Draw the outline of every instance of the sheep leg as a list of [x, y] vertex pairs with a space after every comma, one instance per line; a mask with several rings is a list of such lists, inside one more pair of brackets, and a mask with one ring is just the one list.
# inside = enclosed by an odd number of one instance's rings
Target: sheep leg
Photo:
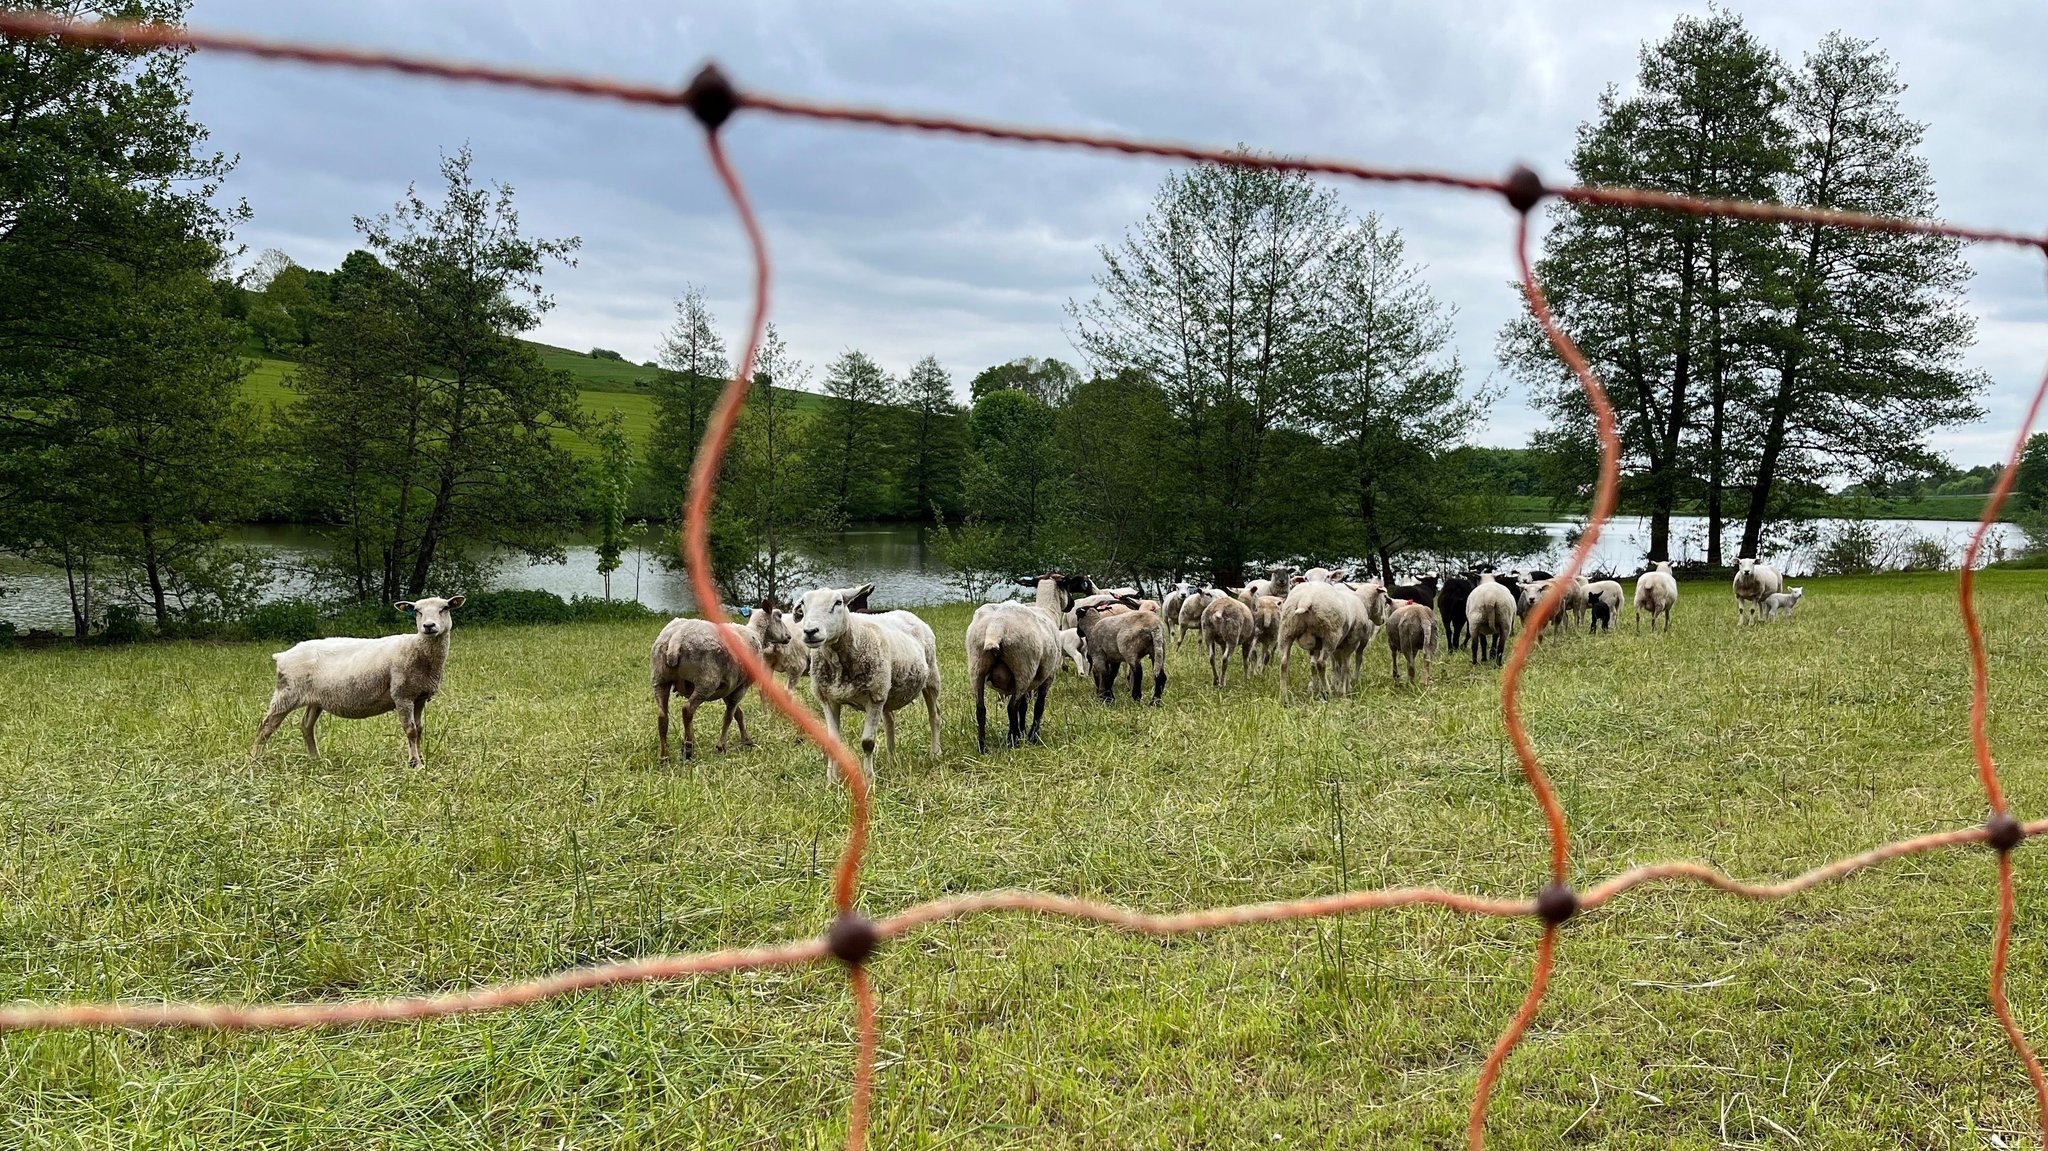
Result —
[[395, 709], [400, 721], [406, 742], [409, 764], [415, 768], [423, 766], [423, 753], [421, 745], [422, 722], [420, 715], [421, 705], [419, 700], [399, 700]]
[[975, 711], [979, 754], [986, 755], [988, 751], [986, 737], [985, 682], [977, 678], [972, 686], [976, 702]]
[[728, 698], [725, 702], [725, 709], [721, 723], [717, 748], [718, 753], [724, 754], [728, 748], [728, 731], [733, 721], [736, 705], [732, 700]]
[[[821, 698], [820, 702], [823, 719], [834, 744], [843, 745], [840, 720], [841, 703], [834, 701], [829, 701]], [[837, 779], [835, 762], [828, 750], [825, 763], [826, 777], [828, 785]]]
[[[1143, 692], [1142, 674], [1143, 670], [1143, 658], [1131, 661], [1131, 689], [1133, 702], [1142, 702]], [[1157, 661], [1155, 656], [1155, 666]]]
[[1211, 644], [1208, 648], [1208, 660], [1210, 664], [1212, 676], [1212, 685], [1218, 688], [1223, 687], [1223, 679], [1218, 669], [1216, 647]]
[[1160, 706], [1162, 701], [1164, 688], [1167, 681], [1167, 673], [1163, 653], [1155, 653], [1153, 657], [1154, 677], [1154, 693], [1152, 701], [1152, 706]]
[[260, 726], [251, 750], [252, 757], [258, 755], [266, 742], [289, 714], [298, 706], [284, 690], [280, 689], [274, 693], [267, 713]]
[[1026, 738], [1031, 745], [1041, 745], [1042, 741], [1040, 733], [1043, 714], [1049, 693], [1051, 684], [1050, 679], [1038, 688], [1035, 699], [1034, 711]]
[[670, 721], [670, 698], [673, 687], [665, 682], [654, 686], [653, 693], [657, 708], [658, 750], [658, 762], [665, 763], [669, 760], [668, 734]]
[[879, 721], [887, 715], [884, 705], [878, 701], [868, 705], [864, 712], [861, 744], [863, 772], [871, 781], [874, 776], [873, 762], [876, 745], [875, 733]]
[[941, 756], [940, 744], [939, 684], [935, 680], [925, 688], [923, 693], [928, 715], [928, 722], [931, 734], [931, 754], [935, 760]]
[[1026, 738], [1031, 699], [1029, 695], [1020, 695], [1011, 700], [1011, 725], [1010, 746], [1014, 748], [1022, 746]]
[[685, 698], [682, 706], [683, 736], [683, 757], [686, 762], [694, 759], [694, 716], [700, 701], [693, 695]]
[[742, 747], [750, 749], [754, 746], [747, 729], [743, 709], [743, 696], [734, 698], [730, 706], [732, 716], [738, 728]]
[[301, 722], [302, 733], [309, 759], [318, 759], [318, 753], [315, 735], [315, 723], [323, 711], [319, 704], [307, 704]]
[[1291, 655], [1294, 646], [1290, 641], [1282, 644], [1280, 667], [1281, 689], [1280, 695], [1283, 703], [1288, 702], [1290, 698], [1289, 670], [1291, 663]]

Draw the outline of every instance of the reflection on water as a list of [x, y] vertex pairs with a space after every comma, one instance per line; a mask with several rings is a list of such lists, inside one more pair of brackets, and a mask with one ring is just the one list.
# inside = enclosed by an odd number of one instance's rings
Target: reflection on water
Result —
[[[959, 598], [927, 544], [926, 530], [915, 525], [856, 525], [800, 550], [828, 585], [874, 582], [877, 606], [911, 606], [948, 602]], [[0, 586], [9, 590], [0, 600], [0, 616], [21, 626], [67, 630], [71, 624], [63, 572], [0, 560]], [[530, 564], [516, 557], [498, 565], [498, 586], [546, 590], [565, 597], [603, 595], [594, 545], [586, 540], [570, 543], [566, 564]], [[682, 573], [663, 568], [654, 550], [635, 550], [624, 555], [624, 566], [611, 577], [613, 598], [639, 600], [657, 611], [682, 613], [695, 608]], [[230, 542], [262, 549], [278, 563], [282, 575], [273, 593], [280, 598], [307, 592], [309, 585], [302, 568], [327, 545], [318, 531], [296, 526], [255, 526], [235, 531]], [[1608, 524], [1592, 557], [1589, 569], [1631, 575], [1643, 568], [1649, 537], [1648, 517], [1623, 516]], [[1875, 530], [1903, 538], [1934, 540], [1956, 564], [1974, 525], [1965, 522], [1893, 519], [1864, 521]], [[1682, 562], [1702, 559], [1705, 551], [1703, 517], [1673, 517], [1673, 553]], [[1575, 523], [1539, 523], [1551, 541], [1546, 549], [1521, 559], [1554, 564], [1563, 554]], [[1767, 557], [1789, 573], [1810, 570], [1814, 547], [1808, 543], [1767, 550]], [[2019, 545], [2019, 533], [2003, 524], [2006, 546]]]

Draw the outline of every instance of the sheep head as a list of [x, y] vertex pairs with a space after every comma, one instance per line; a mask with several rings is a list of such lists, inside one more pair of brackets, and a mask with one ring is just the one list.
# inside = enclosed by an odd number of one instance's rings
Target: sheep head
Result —
[[452, 611], [461, 607], [466, 601], [466, 596], [458, 595], [451, 598], [430, 597], [416, 601], [397, 601], [394, 605], [398, 610], [412, 616], [418, 633], [428, 636], [444, 635], [452, 631]]

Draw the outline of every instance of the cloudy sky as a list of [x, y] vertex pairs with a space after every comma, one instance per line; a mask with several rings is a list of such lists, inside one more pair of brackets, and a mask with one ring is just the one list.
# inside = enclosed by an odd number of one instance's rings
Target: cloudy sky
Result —
[[[611, 0], [603, 5], [540, 0], [353, 0], [348, 4], [196, 0], [193, 24], [676, 83], [713, 57], [743, 86], [813, 97], [1494, 175], [1519, 160], [1563, 178], [1574, 133], [1605, 85], [1632, 79], [1639, 45], [1703, 5], [1547, 0], [1137, 4]], [[748, 286], [739, 232], [705, 165], [695, 125], [673, 113], [203, 56], [191, 65], [197, 115], [240, 164], [230, 189], [255, 210], [241, 237], [252, 253], [279, 247], [307, 266], [332, 267], [354, 244], [351, 216], [387, 209], [411, 180], [431, 184], [440, 152], [470, 142], [481, 174], [514, 185], [528, 233], [582, 237], [578, 266], [548, 274], [557, 305], [537, 338], [578, 349], [601, 345], [646, 360], [686, 284], [702, 285], [729, 334], [737, 331]], [[1140, 217], [1163, 171], [1155, 162], [792, 124], [753, 115], [728, 127], [730, 146], [764, 216], [778, 276], [775, 318], [799, 355], [816, 364], [857, 346], [897, 371], [930, 352], [964, 380], [982, 367], [1026, 354], [1077, 359], [1065, 329], [1065, 301], [1088, 294], [1099, 248]], [[2048, 93], [2037, 81], [2048, 7], [2025, 0], [1985, 0], [1950, 10], [1898, 0], [1858, 3], [1730, 2], [1768, 43], [1793, 60], [1833, 29], [1876, 39], [1900, 65], [1908, 114], [1929, 124], [1926, 148], [1949, 219], [2022, 228], [2048, 224], [2038, 176]], [[1492, 197], [1343, 186], [1345, 200], [1402, 228], [1440, 296], [1457, 308], [1461, 358], [1474, 385], [1495, 374], [1492, 337], [1519, 302], [1508, 285], [1510, 216]], [[1964, 465], [1998, 457], [2048, 354], [2048, 315], [2040, 258], [1991, 250], [1973, 253], [1979, 342], [1972, 359], [1995, 379], [1986, 422], [1937, 440]], [[1512, 389], [1482, 439], [1519, 445], [1536, 420]]]

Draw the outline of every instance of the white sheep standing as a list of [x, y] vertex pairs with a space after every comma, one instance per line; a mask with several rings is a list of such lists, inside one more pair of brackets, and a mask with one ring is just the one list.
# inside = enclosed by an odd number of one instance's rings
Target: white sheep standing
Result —
[[1642, 615], [1646, 610], [1650, 613], [1652, 632], [1656, 630], [1657, 619], [1661, 614], [1668, 634], [1672, 621], [1672, 610], [1678, 598], [1679, 590], [1669, 561], [1658, 561], [1651, 570], [1638, 577], [1634, 597], [1636, 630], [1641, 631]]
[[1350, 588], [1332, 582], [1326, 569], [1314, 569], [1291, 589], [1282, 606], [1279, 643], [1281, 654], [1281, 693], [1283, 701], [1290, 698], [1289, 674], [1293, 649], [1299, 645], [1310, 655], [1310, 692], [1325, 699], [1331, 694], [1334, 679], [1342, 670], [1335, 665], [1339, 657], [1358, 649], [1346, 645], [1355, 643], [1359, 628], [1371, 626], [1363, 603]]
[[1771, 565], [1759, 563], [1752, 557], [1739, 557], [1737, 570], [1732, 582], [1738, 610], [1738, 625], [1760, 621], [1763, 603], [1771, 596], [1779, 594], [1782, 588], [1782, 575]]
[[650, 682], [657, 710], [658, 759], [665, 763], [669, 757], [670, 704], [673, 692], [682, 692], [683, 759], [694, 759], [694, 716], [700, 705], [716, 698], [726, 705], [716, 750], [726, 752], [728, 729], [737, 721], [742, 747], [752, 747], [741, 705], [751, 681], [741, 665], [720, 639], [720, 627], [760, 654], [764, 638], [769, 644], [790, 642], [790, 631], [772, 606], [754, 611], [746, 627], [732, 624], [715, 625], [703, 619], [675, 618], [661, 630], [650, 651]]
[[1176, 615], [1167, 621], [1174, 626], [1176, 647], [1183, 646], [1190, 631], [1200, 636], [1203, 615], [1210, 603], [1218, 597], [1218, 593], [1208, 588], [1197, 588], [1183, 599]]
[[1404, 601], [1389, 616], [1385, 629], [1392, 658], [1392, 671], [1394, 682], [1399, 683], [1402, 660], [1406, 658], [1409, 682], [1416, 683], [1416, 656], [1422, 655], [1422, 680], [1427, 681], [1431, 664], [1436, 654], [1436, 617], [1430, 606], [1414, 601]]
[[1078, 627], [1062, 628], [1058, 633], [1059, 640], [1062, 652], [1071, 665], [1076, 675], [1086, 679], [1089, 675], [1085, 648]]
[[1143, 660], [1151, 658], [1154, 674], [1153, 706], [1160, 706], [1167, 679], [1166, 665], [1168, 632], [1165, 621], [1155, 612], [1133, 609], [1128, 601], [1111, 600], [1084, 608], [1076, 606], [1077, 616], [1098, 697], [1105, 702], [1112, 702], [1116, 678], [1123, 666], [1130, 666], [1133, 701], [1142, 699]]
[[[1241, 677], [1249, 674], [1252, 646], [1257, 634], [1257, 623], [1253, 610], [1238, 600], [1225, 595], [1218, 595], [1211, 599], [1200, 620], [1200, 633], [1211, 667], [1213, 685], [1219, 688], [1225, 686], [1231, 654], [1235, 651], [1241, 653]], [[1221, 656], [1220, 669], [1218, 665], [1219, 652]]]
[[1793, 615], [1797, 604], [1803, 596], [1803, 587], [1791, 587], [1783, 591], [1767, 597], [1763, 604], [1763, 619], [1770, 620], [1782, 617], [1790, 619]]
[[441, 687], [452, 628], [452, 611], [463, 606], [466, 596], [396, 602], [397, 609], [413, 616], [415, 632], [376, 638], [337, 637], [304, 641], [272, 656], [276, 671], [276, 687], [250, 753], [257, 756], [267, 740], [290, 713], [303, 706], [302, 731], [308, 756], [318, 758], [314, 727], [323, 712], [353, 720], [397, 711], [412, 767], [422, 766], [423, 709]]
[[1278, 643], [1282, 597], [1258, 592], [1260, 586], [1273, 586], [1273, 581], [1262, 580], [1231, 591], [1232, 596], [1252, 610], [1255, 626], [1254, 640], [1246, 662], [1247, 670], [1253, 674], [1261, 674], [1273, 659]]
[[[1056, 629], [1041, 610], [1012, 602], [985, 604], [976, 609], [968, 627], [965, 640], [980, 752], [987, 754], [985, 690], [991, 684], [1007, 699], [1008, 726], [1007, 745], [1013, 749], [1025, 741], [1040, 744], [1040, 727], [1050, 687], [1065, 654]], [[1027, 731], [1025, 720], [1027, 707], [1034, 708]]]
[[1488, 658], [1498, 666], [1502, 663], [1507, 639], [1512, 630], [1516, 616], [1516, 597], [1506, 586], [1498, 583], [1493, 572], [1482, 572], [1466, 601], [1467, 622], [1471, 641], [1471, 662], [1475, 665]]
[[[872, 584], [855, 589], [814, 588], [801, 599], [792, 619], [811, 654], [811, 685], [833, 739], [841, 741], [840, 710], [849, 703], [862, 709], [865, 716], [861, 743], [863, 771], [872, 779], [876, 724], [885, 728], [889, 753], [895, 755], [894, 712], [921, 696], [925, 700], [931, 732], [931, 754], [936, 758], [941, 754], [938, 703], [940, 680], [935, 637], [927, 624], [911, 613], [899, 611], [869, 615], [853, 613], [847, 606], [872, 591]], [[834, 778], [831, 760], [827, 758], [827, 780]]]

